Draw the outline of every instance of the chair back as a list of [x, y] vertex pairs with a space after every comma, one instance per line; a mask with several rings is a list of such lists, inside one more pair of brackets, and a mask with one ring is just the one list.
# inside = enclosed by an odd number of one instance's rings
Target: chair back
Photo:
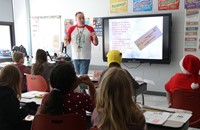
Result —
[[171, 103], [172, 108], [176, 108], [181, 109], [188, 110], [192, 111], [192, 116], [189, 120], [189, 124], [191, 128], [192, 127], [200, 128], [200, 92], [198, 91], [192, 91], [186, 90], [176, 89], [172, 95], [171, 100], [172, 105]]
[[47, 91], [48, 89], [48, 84], [44, 78], [42, 76], [38, 75], [27, 74], [26, 76], [27, 84], [27, 91]]
[[31, 130], [86, 130], [84, 122], [84, 120], [80, 115], [72, 114], [56, 115], [50, 115], [38, 114], [40, 115], [36, 115], [32, 123], [32, 127]]

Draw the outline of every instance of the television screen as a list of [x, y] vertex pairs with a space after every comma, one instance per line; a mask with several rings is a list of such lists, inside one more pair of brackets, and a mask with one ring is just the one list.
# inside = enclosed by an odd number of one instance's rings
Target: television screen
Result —
[[106, 56], [109, 50], [118, 50], [123, 53], [122, 54], [122, 61], [125, 62], [137, 62], [144, 63], [142, 62], [156, 63], [160, 63], [169, 64], [170, 62], [170, 56], [171, 48], [170, 50], [171, 36], [171, 14], [152, 14], [150, 15], [138, 15], [134, 16], [112, 17], [104, 17], [103, 20], [103, 60], [107, 62], [107, 58]]

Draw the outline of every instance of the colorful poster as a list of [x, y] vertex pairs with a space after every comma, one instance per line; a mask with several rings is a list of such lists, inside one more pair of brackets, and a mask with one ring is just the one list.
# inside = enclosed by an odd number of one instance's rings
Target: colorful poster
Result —
[[152, 11], [152, 0], [133, 0], [133, 12], [148, 11]]
[[128, 0], [110, 0], [110, 13], [115, 13], [128, 12]]
[[179, 9], [179, 6], [180, 0], [158, 0], [158, 10], [175, 10]]
[[102, 36], [102, 18], [93, 18], [93, 27], [95, 31], [97, 36]]
[[185, 9], [189, 9], [200, 8], [200, 0], [185, 0]]
[[68, 30], [73, 24], [74, 23], [72, 19], [65, 19], [64, 22], [64, 30], [66, 36]]
[[90, 25], [90, 18], [85, 18], [85, 24]]
[[199, 46], [199, 41], [198, 39], [200, 38], [198, 34], [199, 34], [200, 22], [199, 20], [200, 14], [198, 9], [189, 9], [191, 10], [186, 10], [185, 27], [185, 34], [184, 43], [185, 41], [184, 47], [184, 51], [187, 52], [196, 52], [198, 50]]

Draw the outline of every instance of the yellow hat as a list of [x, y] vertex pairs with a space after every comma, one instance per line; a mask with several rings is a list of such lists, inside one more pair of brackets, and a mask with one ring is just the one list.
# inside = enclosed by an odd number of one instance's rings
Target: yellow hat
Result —
[[112, 63], [115, 62], [118, 63], [120, 66], [122, 59], [122, 53], [120, 51], [116, 50], [110, 50], [107, 54], [107, 61], [109, 66], [111, 62]]

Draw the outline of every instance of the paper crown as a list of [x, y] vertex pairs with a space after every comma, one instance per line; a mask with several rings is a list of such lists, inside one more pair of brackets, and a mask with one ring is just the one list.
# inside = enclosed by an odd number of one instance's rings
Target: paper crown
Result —
[[116, 50], [110, 50], [107, 55], [107, 61], [109, 66], [111, 62], [112, 63], [114, 62], [120, 64], [121, 64], [122, 58], [122, 53], [120, 51]]
[[194, 81], [191, 85], [192, 90], [193, 89], [195, 89], [199, 88], [198, 79], [200, 67], [200, 62], [199, 58], [190, 54], [189, 54], [184, 57], [183, 58], [180, 62], [180, 66], [183, 72], [187, 74], [191, 74], [194, 80]]

